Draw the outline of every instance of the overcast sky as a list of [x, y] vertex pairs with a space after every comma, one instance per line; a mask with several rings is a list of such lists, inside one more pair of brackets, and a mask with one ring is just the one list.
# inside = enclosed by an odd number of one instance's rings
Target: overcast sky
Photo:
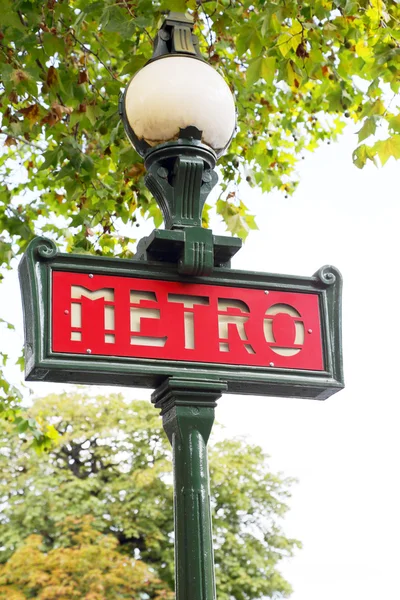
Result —
[[[323, 264], [333, 264], [342, 272], [344, 279], [344, 358], [346, 389], [324, 402], [303, 400], [226, 396], [219, 401], [217, 420], [226, 426], [226, 435], [240, 434], [261, 445], [271, 456], [270, 467], [300, 479], [293, 491], [291, 510], [285, 520], [285, 533], [303, 541], [303, 549], [281, 568], [295, 589], [291, 600], [371, 600], [397, 597], [398, 591], [400, 520], [399, 515], [400, 499], [399, 468], [400, 446], [399, 426], [400, 416], [399, 369], [400, 323], [398, 303], [400, 288], [398, 271], [400, 206], [399, 199], [400, 167], [392, 158], [380, 171], [371, 165], [360, 171], [352, 166], [351, 155], [356, 139], [350, 131], [338, 143], [324, 146], [299, 164], [300, 185], [294, 196], [285, 200], [281, 194], [262, 195], [243, 187], [243, 200], [255, 210], [260, 231], [252, 233], [232, 265], [236, 268], [310, 276]], [[18, 284], [11, 274], [1, 289], [0, 315], [18, 326], [17, 338], [22, 345], [22, 324]], [[49, 394], [57, 386], [48, 383], [31, 385], [36, 394]], [[16, 354], [18, 345], [15, 337], [2, 332], [3, 343]], [[139, 390], [135, 397], [149, 397], [148, 391]]]

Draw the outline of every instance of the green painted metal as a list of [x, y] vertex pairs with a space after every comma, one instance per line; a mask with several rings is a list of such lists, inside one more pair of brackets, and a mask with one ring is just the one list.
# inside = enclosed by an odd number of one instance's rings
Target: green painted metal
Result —
[[[196, 140], [188, 138], [185, 142], [171, 142], [160, 145], [153, 151], [149, 153], [145, 160], [146, 173], [145, 180], [146, 185], [156, 199], [162, 211], [166, 229], [179, 229], [187, 227], [201, 226], [202, 222], [201, 216], [206, 198], [216, 183], [218, 178], [217, 174], [213, 171], [216, 161], [214, 152]], [[181, 134], [188, 136], [188, 128]]]
[[166, 17], [154, 41], [154, 49], [152, 57], [149, 62], [171, 55], [184, 55], [204, 60], [199, 49], [199, 44], [197, 36], [193, 34], [194, 20], [191, 15], [177, 12], [170, 11]]
[[[25, 336], [26, 379], [33, 381], [48, 381], [87, 384], [96, 384], [157, 388], [167, 377], [188, 377], [201, 380], [208, 378], [227, 383], [229, 393], [318, 399], [324, 400], [344, 387], [343, 378], [341, 340], [341, 310], [342, 280], [339, 272], [333, 266], [322, 267], [312, 278], [234, 270], [216, 266], [208, 276], [188, 276], [178, 272], [176, 263], [136, 260], [125, 260], [87, 255], [59, 254], [54, 243], [44, 238], [36, 238], [30, 244], [20, 264], [19, 271], [24, 312]], [[54, 353], [51, 349], [51, 275], [53, 270], [156, 279], [189, 283], [211, 284], [268, 290], [282, 290], [318, 294], [321, 314], [325, 371], [306, 371], [268, 367], [239, 366], [167, 360], [154, 361], [149, 359], [93, 356]], [[177, 236], [176, 241], [167, 240], [167, 244], [179, 244], [179, 237], [185, 232], [169, 230], [170, 235]], [[163, 244], [163, 238], [156, 235], [151, 238]], [[221, 257], [225, 251], [221, 245]]]
[[[206, 147], [193, 137], [189, 139], [189, 135], [196, 135], [196, 128], [188, 128], [181, 132], [182, 138], [179, 142], [172, 142], [161, 145], [147, 155], [145, 161], [146, 170], [145, 183], [155, 198], [163, 213], [166, 229], [163, 233], [163, 243], [162, 255], [164, 260], [178, 262], [178, 271], [186, 275], [209, 275], [215, 266], [215, 255], [219, 252], [214, 246], [214, 237], [211, 230], [202, 227], [202, 212], [207, 196], [215, 185], [218, 178], [214, 170], [216, 158], [212, 150]], [[145, 251], [147, 260], [156, 252], [157, 242], [147, 239], [142, 241], [138, 249], [139, 256], [143, 256]], [[241, 247], [233, 237], [219, 236], [231, 256]], [[178, 256], [176, 256], [176, 236], [170, 235], [169, 230], [182, 231], [181, 242]]]
[[152, 401], [161, 411], [163, 425], [173, 450], [174, 480], [175, 552], [175, 578], [176, 600], [216, 600], [215, 584], [209, 480], [207, 452], [207, 444], [214, 420], [214, 411], [216, 401], [227, 388], [225, 383], [205, 379], [196, 381], [189, 379], [169, 378], [152, 394]]
[[[165, 223], [165, 230], [155, 230], [153, 237], [158, 236], [155, 242], [152, 237], [141, 240], [138, 247], [138, 258], [163, 260], [169, 262], [177, 262], [179, 272], [186, 275], [209, 275], [218, 261], [221, 246], [230, 258], [241, 248], [241, 241], [237, 238], [219, 235], [217, 240], [211, 230], [202, 227], [202, 213], [206, 199], [217, 182], [218, 177], [214, 170], [216, 162], [216, 155], [211, 149], [201, 143], [201, 133], [193, 126], [180, 131], [180, 139], [160, 145], [146, 154], [145, 161], [146, 170], [145, 183], [162, 211]], [[159, 250], [159, 241], [163, 237], [162, 253]], [[175, 232], [182, 232], [181, 236], [175, 234]], [[175, 244], [179, 237], [179, 247]]]
[[[178, 264], [183, 253], [188, 251], [188, 242], [192, 234], [190, 234], [191, 228], [186, 228], [182, 230], [160, 230], [156, 229], [147, 237], [141, 239], [138, 244], [137, 252], [135, 259], [150, 262]], [[200, 240], [202, 235], [212, 235], [213, 246], [213, 266], [229, 269], [232, 256], [240, 249], [242, 244], [240, 238], [230, 238], [226, 236], [217, 236], [212, 234], [211, 230], [206, 230], [201, 227]], [[183, 272], [182, 264], [180, 271]], [[197, 230], [200, 228], [192, 228]]]
[[[214, 170], [216, 157], [213, 152], [194, 138], [186, 138], [179, 141], [164, 144], [148, 154], [145, 160], [146, 170], [145, 183], [155, 198], [163, 213], [166, 230], [154, 230], [152, 237], [145, 238], [139, 243], [137, 258], [160, 260], [177, 263], [178, 272], [187, 275], [209, 275], [216, 266], [229, 266], [229, 260], [241, 247], [241, 240], [226, 236], [214, 236], [211, 230], [202, 227], [202, 212], [207, 196], [215, 185], [218, 178]], [[194, 128], [187, 128], [182, 136], [195, 135]]]

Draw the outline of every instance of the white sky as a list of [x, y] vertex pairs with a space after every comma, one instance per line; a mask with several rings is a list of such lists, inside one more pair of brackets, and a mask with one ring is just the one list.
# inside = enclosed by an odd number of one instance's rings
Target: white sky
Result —
[[[295, 589], [291, 600], [370, 600], [395, 597], [398, 589], [400, 522], [399, 512], [400, 402], [397, 379], [400, 343], [400, 325], [398, 302], [400, 287], [398, 273], [400, 205], [400, 165], [392, 159], [380, 171], [371, 165], [360, 171], [352, 166], [351, 154], [357, 138], [350, 131], [338, 143], [323, 147], [298, 165], [301, 183], [294, 197], [286, 199], [279, 193], [262, 196], [246, 187], [242, 199], [255, 209], [260, 230], [252, 234], [232, 265], [237, 268], [311, 276], [323, 264], [334, 264], [344, 276], [344, 358], [346, 389], [324, 402], [287, 399], [226, 396], [219, 401], [216, 419], [226, 426], [226, 435], [246, 435], [251, 442], [259, 443], [271, 456], [271, 468], [299, 478], [284, 525], [286, 534], [300, 539], [305, 547], [281, 568]], [[17, 324], [19, 341], [22, 345], [22, 323], [18, 284], [12, 274], [1, 288], [0, 315]], [[45, 395], [58, 388], [53, 384], [31, 384], [35, 394]], [[1, 331], [3, 348], [17, 348], [15, 337]], [[140, 390], [134, 396], [148, 398], [148, 392]]]

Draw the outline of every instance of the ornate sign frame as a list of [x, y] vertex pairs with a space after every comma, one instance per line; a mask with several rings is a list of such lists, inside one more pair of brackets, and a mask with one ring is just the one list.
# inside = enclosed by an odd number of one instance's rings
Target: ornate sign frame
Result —
[[[341, 307], [342, 279], [338, 270], [330, 266], [321, 267], [312, 277], [304, 277], [234, 270], [218, 267], [206, 276], [179, 275], [176, 265], [157, 261], [127, 260], [86, 255], [59, 253], [54, 243], [46, 238], [35, 238], [30, 244], [20, 264], [19, 271], [24, 311], [26, 379], [32, 381], [49, 381], [66, 383], [111, 385], [156, 388], [168, 377], [181, 377], [197, 380], [203, 379], [227, 382], [227, 393], [306, 398], [324, 400], [344, 387], [341, 348]], [[52, 274], [58, 271], [92, 275], [102, 275], [149, 279], [161, 281], [202, 284], [318, 295], [323, 358], [324, 370], [308, 370], [277, 367], [272, 362], [266, 366], [250, 366], [190, 361], [56, 352], [52, 351]]]

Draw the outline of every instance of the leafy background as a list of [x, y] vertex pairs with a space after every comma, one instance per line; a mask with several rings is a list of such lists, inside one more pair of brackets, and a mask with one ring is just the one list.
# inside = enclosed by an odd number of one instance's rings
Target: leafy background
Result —
[[[59, 434], [58, 443], [39, 457], [34, 453], [25, 435], [15, 436], [10, 425], [0, 430], [0, 495], [3, 507], [0, 516], [1, 537], [0, 560], [0, 600], [36, 598], [40, 600], [106, 600], [136, 598], [172, 599], [174, 586], [173, 531], [173, 499], [170, 445], [163, 431], [159, 414], [149, 402], [128, 399], [116, 394], [94, 396], [77, 392], [48, 396], [36, 401], [31, 409], [31, 416], [48, 420]], [[270, 471], [266, 455], [259, 446], [251, 445], [239, 438], [214, 442], [210, 452], [210, 474], [213, 482], [211, 495], [218, 597], [222, 600], [249, 600], [287, 597], [292, 588], [279, 571], [280, 560], [291, 555], [300, 545], [298, 541], [285, 536], [281, 521], [287, 510], [293, 481]]]

